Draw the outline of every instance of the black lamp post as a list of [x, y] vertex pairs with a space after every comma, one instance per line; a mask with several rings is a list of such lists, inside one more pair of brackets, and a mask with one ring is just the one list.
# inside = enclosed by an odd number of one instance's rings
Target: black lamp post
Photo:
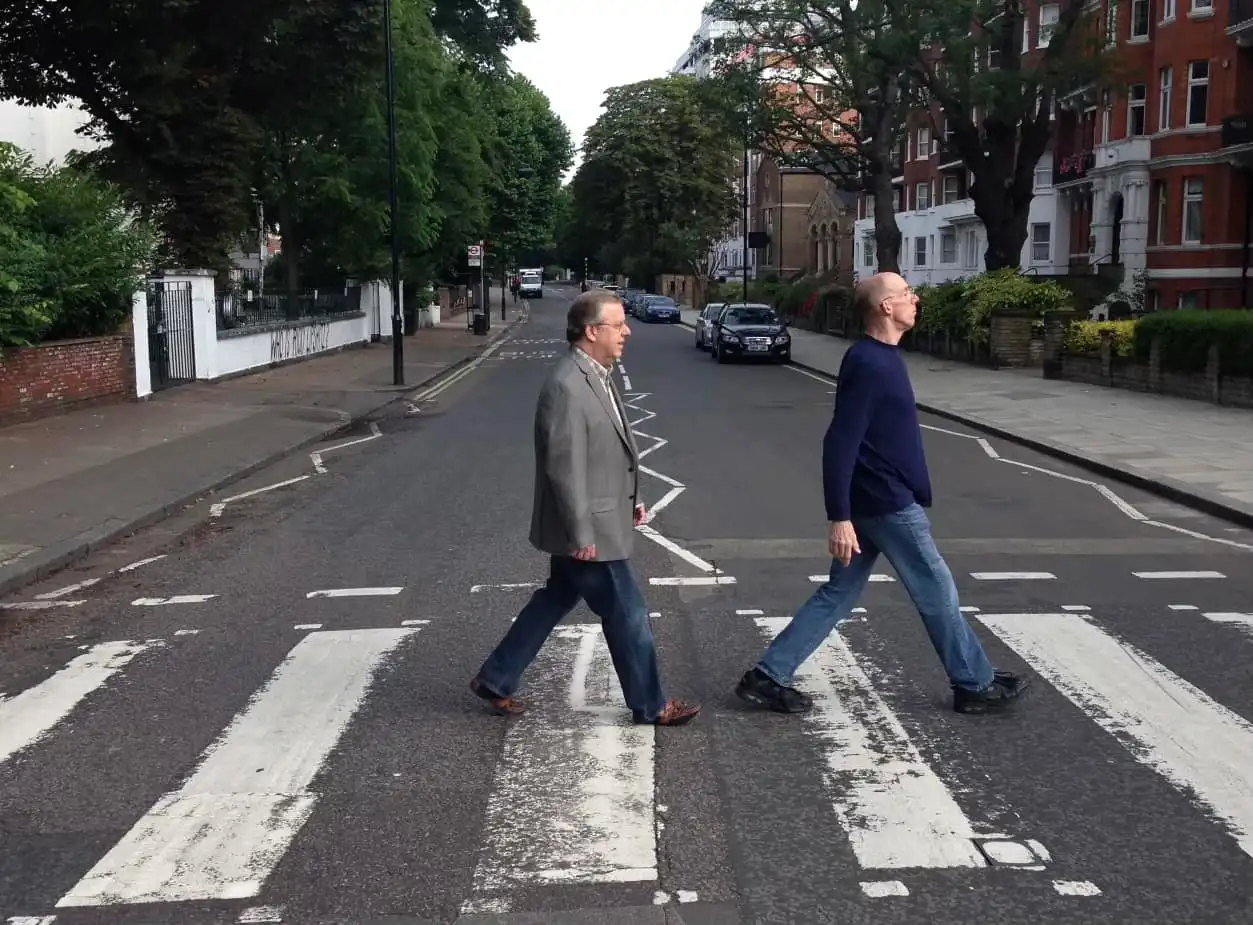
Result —
[[399, 237], [397, 217], [398, 210], [397, 150], [396, 131], [394, 53], [393, 49], [391, 0], [383, 0], [385, 25], [387, 117], [389, 156], [389, 211], [391, 263], [393, 370], [394, 385], [404, 385], [403, 338], [403, 321], [401, 303], [400, 263]]

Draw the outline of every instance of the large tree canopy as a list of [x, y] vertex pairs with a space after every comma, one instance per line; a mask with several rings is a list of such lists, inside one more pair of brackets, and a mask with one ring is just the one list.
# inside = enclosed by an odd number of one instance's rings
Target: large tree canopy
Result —
[[708, 263], [713, 244], [723, 236], [738, 212], [734, 183], [744, 142], [743, 127], [737, 123], [720, 83], [676, 75], [609, 89], [601, 115], [586, 135], [583, 161], [572, 183], [571, 232], [584, 242], [584, 254], [602, 269], [616, 269], [644, 279], [663, 271], [687, 272], [704, 281], [710, 270]]
[[[91, 118], [86, 131], [104, 145], [82, 160], [125, 187], [133, 204], [155, 220], [165, 235], [164, 259], [188, 266], [225, 267], [227, 253], [243, 234], [256, 230], [259, 214], [282, 231], [289, 288], [307, 278], [378, 273], [386, 266], [389, 228], [383, 0], [148, 0], [103, 4], [80, 0], [0, 0], [0, 97], [41, 105], [76, 100]], [[551, 236], [552, 193], [570, 160], [570, 137], [542, 94], [503, 68], [507, 46], [536, 38], [533, 20], [522, 0], [393, 0], [400, 233], [406, 278], [421, 280], [453, 268], [468, 242], [496, 233], [523, 245]], [[525, 189], [518, 188], [517, 168], [524, 161], [535, 172]]]

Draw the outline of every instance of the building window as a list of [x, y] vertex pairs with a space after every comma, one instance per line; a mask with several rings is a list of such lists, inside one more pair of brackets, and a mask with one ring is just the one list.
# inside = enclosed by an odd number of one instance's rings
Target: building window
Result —
[[1154, 185], [1155, 189], [1154, 196], [1156, 204], [1156, 245], [1162, 245], [1166, 243], [1167, 214], [1168, 200], [1168, 184], [1164, 181], [1155, 181]]
[[1150, 13], [1149, 0], [1132, 0], [1131, 7], [1130, 37], [1134, 39], [1139, 38], [1147, 38], [1149, 34], [1149, 25]]
[[863, 218], [873, 218], [875, 213], [874, 210], [874, 197], [869, 195], [864, 197], [863, 206]]
[[1162, 0], [1162, 22], [1166, 22], [1174, 20], [1176, 15], [1176, 0]]
[[893, 194], [893, 204], [894, 212], [899, 212], [904, 211], [905, 199], [905, 191], [904, 187], [895, 187]]
[[1191, 9], [1193, 13], [1202, 12], [1207, 12], [1212, 10], [1212, 0], [1192, 0], [1192, 4]]
[[1104, 28], [1106, 39], [1106, 45], [1113, 46], [1117, 41], [1117, 32], [1119, 7], [1118, 0], [1108, 0]]
[[1189, 63], [1189, 81], [1186, 126], [1206, 125], [1207, 102], [1208, 98], [1209, 61], [1194, 61]]
[[952, 173], [944, 176], [942, 183], [942, 195], [944, 203], [956, 202], [960, 197], [960, 178]]
[[1046, 263], [1050, 260], [1051, 238], [1051, 223], [1036, 223], [1031, 226], [1031, 259], [1033, 263]]
[[1030, 47], [1030, 20], [1029, 16], [1024, 16], [1023, 20], [1021, 50], [1024, 54]]
[[876, 264], [876, 238], [865, 238], [863, 241], [863, 248], [864, 256], [863, 261], [865, 266], [872, 267]]
[[940, 245], [941, 249], [940, 262], [943, 264], [954, 264], [957, 260], [957, 248], [956, 231], [951, 228], [941, 229], [940, 238]]
[[930, 157], [931, 153], [931, 135], [929, 127], [920, 127], [917, 132], [917, 155], [919, 159], [925, 159]]
[[923, 182], [917, 184], [915, 188], [915, 203], [916, 209], [921, 210], [929, 209], [931, 206], [931, 188], [929, 182]]
[[1058, 24], [1060, 15], [1060, 5], [1056, 3], [1049, 3], [1040, 5], [1039, 12], [1039, 26], [1037, 38], [1037, 45], [1041, 48], [1047, 47]]
[[1160, 69], [1159, 121], [1159, 131], [1169, 130], [1171, 123], [1172, 77], [1172, 69], [1168, 67]]
[[1146, 115], [1147, 86], [1143, 84], [1134, 84], [1129, 87], [1128, 98], [1128, 128], [1127, 133], [1128, 137], [1145, 135], [1147, 126]]
[[1180, 292], [1177, 297], [1177, 308], [1185, 310], [1188, 309], [1198, 309], [1202, 308], [1200, 292], [1193, 290]]
[[914, 264], [917, 268], [926, 266], [927, 246], [927, 238], [919, 234], [914, 240]]
[[1053, 167], [1051, 155], [1046, 153], [1035, 165], [1033, 183], [1034, 188], [1039, 189], [1044, 188], [1048, 188], [1052, 186], [1052, 173]]
[[1101, 107], [1100, 111], [1101, 119], [1101, 125], [1100, 144], [1108, 144], [1112, 138], [1112, 108], [1110, 90], [1103, 90], [1101, 96]]
[[979, 240], [978, 233], [974, 231], [970, 231], [966, 233], [965, 242], [965, 268], [975, 268], [979, 266]]
[[1203, 236], [1203, 180], [1199, 177], [1186, 177], [1183, 183], [1183, 207], [1182, 244], [1201, 244]]

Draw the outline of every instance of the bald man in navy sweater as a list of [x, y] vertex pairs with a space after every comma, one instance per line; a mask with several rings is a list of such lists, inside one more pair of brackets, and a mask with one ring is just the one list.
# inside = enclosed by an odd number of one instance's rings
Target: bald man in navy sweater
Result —
[[993, 668], [982, 645], [961, 612], [955, 583], [933, 540], [925, 508], [932, 505], [932, 493], [913, 392], [899, 341], [915, 323], [918, 299], [904, 279], [896, 273], [879, 273], [858, 284], [854, 305], [864, 318], [865, 335], [846, 352], [839, 371], [836, 407], [823, 444], [823, 482], [832, 562], [828, 581], [819, 587], [736, 686], [740, 699], [784, 713], [803, 712], [812, 708], [812, 698], [790, 686], [797, 669], [850, 613], [865, 586], [880, 552], [891, 562], [918, 611], [952, 685], [956, 712], [983, 713], [1008, 707], [1026, 690], [1025, 679]]

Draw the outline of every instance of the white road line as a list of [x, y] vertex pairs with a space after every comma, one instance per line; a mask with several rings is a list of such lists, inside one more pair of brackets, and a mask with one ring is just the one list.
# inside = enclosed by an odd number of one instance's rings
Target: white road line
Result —
[[[988, 862], [975, 842], [977, 834], [962, 809], [925, 760], [838, 632], [829, 636], [798, 673], [798, 684], [812, 694], [816, 709], [803, 718], [825, 745], [826, 779], [836, 814], [863, 869], [988, 867]], [[770, 640], [787, 625], [788, 619], [763, 617], [755, 621]]]
[[216, 594], [191, 594], [187, 595], [177, 595], [166, 598], [154, 597], [142, 597], [132, 601], [132, 606], [158, 606], [176, 604], [204, 603], [216, 597]]
[[468, 905], [479, 909], [494, 899], [498, 907], [512, 890], [547, 885], [653, 882], [658, 880], [654, 796], [654, 726], [633, 724], [598, 625], [559, 626], [534, 671], [536, 689], [530, 710], [510, 723], [485, 814], [482, 849], [474, 875], [474, 899]]
[[1173, 611], [1195, 611], [1199, 610], [1199, 607], [1195, 605], [1183, 604], [1169, 604], [1168, 608]]
[[1055, 580], [1057, 576], [1049, 572], [1036, 572], [1025, 571], [1021, 572], [972, 572], [970, 577], [980, 581], [1007, 581], [1030, 580]]
[[129, 564], [117, 570], [120, 573], [127, 573], [160, 560], [166, 558], [168, 554], [162, 554], [150, 557]]
[[400, 594], [404, 589], [404, 587], [371, 587], [330, 589], [311, 591], [306, 594], [306, 599], [321, 598], [337, 598], [383, 596], [394, 596]]
[[5, 920], [8, 925], [54, 925], [56, 918], [55, 914], [52, 916], [17, 916], [9, 917]]
[[[889, 575], [881, 573], [874, 573], [869, 578], [869, 582], [882, 583], [892, 583], [897, 580]], [[827, 583], [830, 579], [829, 573], [827, 574], [817, 574], [809, 576], [809, 580], [814, 583]]]
[[1101, 890], [1094, 884], [1089, 881], [1072, 881], [1054, 880], [1053, 885], [1056, 892], [1061, 895], [1078, 896], [1094, 896], [1101, 895]]
[[86, 600], [74, 600], [70, 601], [57, 599], [56, 600], [24, 602], [0, 603], [0, 609], [19, 611], [34, 611], [51, 609], [61, 607], [76, 607], [85, 604]]
[[669, 551], [674, 555], [704, 572], [715, 572], [715, 566], [665, 537], [648, 524], [642, 524], [636, 528], [638, 532]]
[[282, 923], [283, 906], [259, 906], [242, 910], [235, 922], [239, 925], [257, 925], [257, 923]]
[[71, 584], [53, 591], [35, 595], [35, 600], [53, 600], [92, 586], [99, 583], [106, 575], [94, 578], [86, 579], [77, 583]]
[[1001, 459], [1000, 454], [994, 449], [986, 438], [975, 438], [978, 444], [991, 459]]
[[673, 478], [641, 465], [640, 472], [647, 474], [674, 487], [682, 489], [686, 487], [684, 484]]
[[1213, 622], [1237, 625], [1247, 631], [1253, 631], [1253, 614], [1236, 612], [1203, 612], [1201, 616]]
[[663, 510], [685, 490], [683, 487], [675, 487], [668, 492], [651, 507], [647, 509], [647, 515], [645, 523], [651, 522], [653, 518]]
[[0, 699], [0, 765], [16, 753], [36, 743], [67, 716], [82, 700], [106, 682], [137, 655], [160, 644], [156, 642], [114, 641], [91, 646], [85, 653], [74, 658], [52, 676], [10, 699]]
[[470, 588], [471, 593], [479, 593], [486, 590], [495, 589], [532, 589], [542, 587], [544, 583], [540, 582], [525, 582], [521, 583], [483, 584], [474, 585]]
[[739, 616], [759, 616], [764, 615], [764, 611], [760, 609], [738, 609], [734, 612]]
[[1069, 612], [1087, 612], [1091, 610], [1091, 607], [1087, 605], [1078, 605], [1072, 604], [1070, 605], [1061, 605], [1061, 610]]
[[1146, 519], [1145, 524], [1166, 529], [1198, 539], [1206, 540], [1242, 550], [1253, 551], [1253, 544], [1243, 543], [1225, 538], [1215, 537], [1173, 524]]
[[895, 880], [891, 881], [868, 881], [859, 883], [863, 894], [871, 898], [880, 898], [892, 896], [906, 896], [910, 894], [904, 883]]
[[226, 506], [231, 503], [253, 497], [257, 495], [304, 481], [311, 476], [303, 475], [249, 491], [227, 498], [211, 505], [210, 516], [215, 518], [221, 515]]
[[718, 575], [705, 576], [653, 577], [649, 579], [650, 586], [712, 586], [736, 584], [736, 578], [732, 576]]
[[258, 895], [271, 871], [314, 809], [319, 796], [308, 788], [360, 705], [382, 661], [417, 630], [388, 628], [312, 633], [296, 645], [264, 686], [204, 755], [198, 768], [179, 790], [168, 793], [57, 903], [57, 908], [118, 904], [240, 899]]
[[979, 619], [1080, 709], [1118, 741], [1135, 760], [1157, 772], [1189, 798], [1199, 802], [1222, 822], [1245, 853], [1253, 857], [1253, 779], [1247, 771], [1253, 766], [1253, 725], [1133, 646], [1096, 626], [1088, 615], [1070, 614], [982, 614]]
[[1146, 571], [1132, 572], [1135, 577], [1143, 579], [1221, 579], [1226, 577], [1222, 572], [1202, 570], [1200, 571]]
[[832, 377], [824, 377], [799, 367], [789, 365], [785, 365], [783, 368], [806, 377], [827, 385], [836, 383], [836, 379]]
[[305, 624], [297, 624], [293, 626], [293, 630], [307, 631], [318, 630], [322, 629], [323, 624], [319, 623], [307, 623]]
[[407, 620], [401, 620], [401, 626], [416, 626], [429, 625], [430, 620], [420, 619], [411, 619]]

